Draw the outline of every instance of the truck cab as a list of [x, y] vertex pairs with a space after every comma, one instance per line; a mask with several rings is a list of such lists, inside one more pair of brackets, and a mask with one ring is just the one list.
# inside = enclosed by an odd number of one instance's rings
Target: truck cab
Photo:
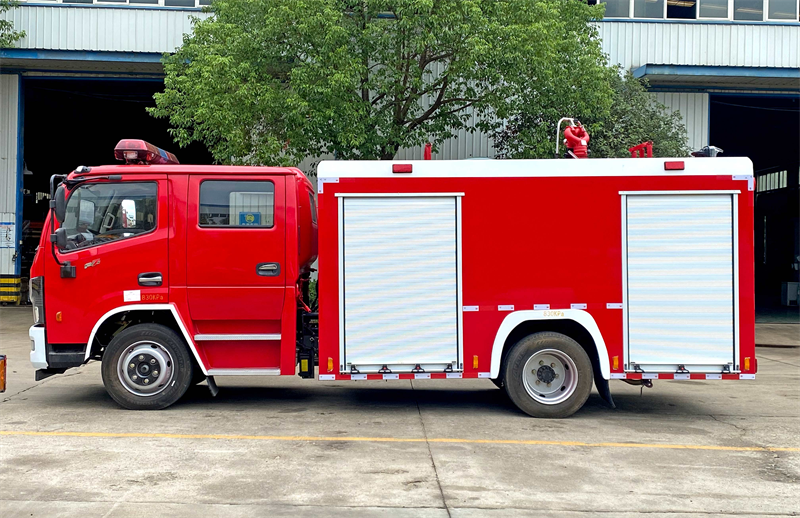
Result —
[[313, 186], [301, 171], [292, 167], [182, 166], [174, 156], [142, 141], [122, 140], [114, 152], [126, 165], [78, 168], [65, 177], [54, 177], [50, 217], [46, 222], [32, 268], [31, 297], [34, 308], [31, 360], [40, 379], [93, 360], [103, 360], [103, 379], [113, 398], [128, 408], [164, 408], [179, 398], [191, 384], [210, 376], [236, 374], [274, 375], [295, 373], [297, 300], [317, 255], [317, 224]]

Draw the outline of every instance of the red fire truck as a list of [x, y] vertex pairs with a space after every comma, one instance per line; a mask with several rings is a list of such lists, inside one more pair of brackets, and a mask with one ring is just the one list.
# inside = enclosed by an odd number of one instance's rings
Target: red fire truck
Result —
[[[713, 380], [754, 379], [756, 369], [754, 338], [753, 178], [751, 161], [743, 158], [411, 161], [323, 161], [318, 167], [317, 198], [311, 182], [296, 168], [180, 165], [174, 156], [141, 141], [125, 140], [115, 150], [124, 165], [79, 168], [65, 177], [53, 177], [51, 210], [33, 266], [31, 288], [34, 316], [31, 359], [39, 379], [94, 360], [102, 361], [102, 377], [110, 396], [127, 409], [162, 409], [178, 401], [190, 385], [206, 379], [214, 394], [216, 377], [234, 375], [296, 375], [323, 380], [486, 379], [501, 387], [521, 410], [532, 416], [565, 417], [581, 408], [594, 385], [612, 406], [608, 383], [612, 378], [649, 386], [653, 379]], [[309, 297], [308, 281], [319, 255], [318, 303]]]

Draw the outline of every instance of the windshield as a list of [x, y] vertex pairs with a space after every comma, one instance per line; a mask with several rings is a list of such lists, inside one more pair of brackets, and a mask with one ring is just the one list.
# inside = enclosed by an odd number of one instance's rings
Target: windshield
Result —
[[156, 223], [157, 189], [156, 183], [105, 183], [80, 184], [71, 194], [67, 203], [65, 219], [62, 227], [67, 231], [67, 250], [89, 247], [102, 243], [130, 237], [153, 230]]

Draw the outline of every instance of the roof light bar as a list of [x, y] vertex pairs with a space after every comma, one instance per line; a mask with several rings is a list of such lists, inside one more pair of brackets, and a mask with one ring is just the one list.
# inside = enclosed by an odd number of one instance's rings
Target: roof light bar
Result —
[[114, 151], [116, 160], [125, 161], [126, 164], [179, 164], [177, 157], [173, 154], [148, 143], [143, 140], [135, 139], [122, 139], [116, 146]]

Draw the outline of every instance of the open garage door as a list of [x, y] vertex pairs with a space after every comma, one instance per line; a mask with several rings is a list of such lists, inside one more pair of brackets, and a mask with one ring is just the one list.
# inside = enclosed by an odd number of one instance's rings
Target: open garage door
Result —
[[798, 192], [800, 161], [797, 145], [800, 140], [800, 94], [710, 94], [710, 143], [724, 149], [724, 156], [748, 156], [753, 162], [757, 185], [754, 211], [756, 318], [758, 322], [787, 323], [800, 323], [800, 312], [797, 305], [797, 289], [800, 271], [800, 196]]
[[59, 77], [42, 78], [25, 76], [22, 83], [23, 115], [24, 196], [22, 209], [23, 213], [22, 277], [26, 277], [41, 233], [42, 224], [48, 209], [49, 177], [54, 174], [67, 174], [79, 165], [115, 164], [113, 149], [117, 142], [124, 138], [137, 138], [174, 152], [183, 164], [211, 164], [213, 159], [203, 145], [194, 144], [180, 150], [169, 135], [167, 121], [151, 117], [146, 111], [147, 107], [154, 106], [153, 95], [163, 89], [162, 79], [143, 78]]

